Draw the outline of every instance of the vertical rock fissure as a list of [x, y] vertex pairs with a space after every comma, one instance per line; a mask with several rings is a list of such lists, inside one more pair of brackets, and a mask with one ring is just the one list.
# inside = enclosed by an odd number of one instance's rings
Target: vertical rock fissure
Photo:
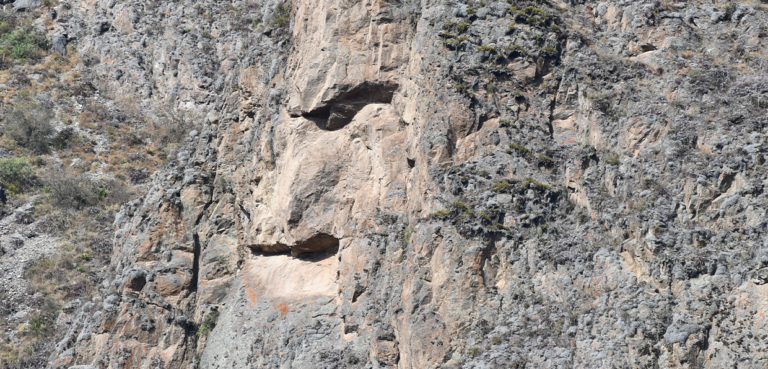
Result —
[[554, 118], [554, 113], [556, 106], [558, 93], [561, 82], [558, 78], [556, 85], [554, 89], [554, 93], [550, 102], [548, 114], [548, 122], [549, 138], [553, 137], [554, 130], [553, 126]]
[[194, 253], [192, 271], [192, 279], [190, 283], [190, 292], [197, 292], [197, 286], [199, 279], [200, 266], [201, 248], [200, 240], [199, 236], [196, 231], [193, 235], [194, 249]]

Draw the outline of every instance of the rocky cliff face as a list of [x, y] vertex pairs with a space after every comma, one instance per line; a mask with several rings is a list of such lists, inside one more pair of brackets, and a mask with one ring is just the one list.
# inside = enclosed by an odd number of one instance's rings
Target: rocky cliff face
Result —
[[139, 2], [114, 0], [72, 2], [70, 7], [56, 6], [67, 19], [54, 25], [89, 63], [98, 87], [113, 98], [126, 98], [150, 115], [169, 103], [201, 118], [173, 160], [155, 174], [148, 194], [123, 206], [117, 217], [111, 277], [93, 302], [72, 313], [69, 330], [51, 358], [52, 369], [88, 364], [98, 368], [300, 368], [687, 367], [765, 367], [768, 279], [765, 178], [766, 12], [761, 3], [676, 2], [493, 1], [489, 2], [349, 0]]

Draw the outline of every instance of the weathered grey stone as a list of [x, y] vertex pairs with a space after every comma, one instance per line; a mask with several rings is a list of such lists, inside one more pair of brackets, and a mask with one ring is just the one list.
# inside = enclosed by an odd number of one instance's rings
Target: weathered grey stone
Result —
[[66, 341], [65, 347], [76, 347], [75, 363], [97, 364], [128, 355], [136, 359], [132, 366], [236, 368], [263, 367], [609, 367], [764, 366], [765, 321], [758, 318], [766, 267], [758, 261], [765, 248], [764, 142], [762, 92], [765, 11], [689, 3], [571, 2], [515, 11], [504, 0], [471, 9], [459, 2], [291, 2], [285, 29], [277, 24], [276, 1], [258, 1], [233, 11], [216, 2], [137, 4], [118, 0], [75, 5], [60, 33], [81, 36], [76, 43], [105, 99], [121, 97], [152, 116], [167, 102], [190, 109], [200, 124], [169, 156], [141, 201], [127, 203], [115, 218], [114, 279], [101, 285], [103, 315], [86, 316], [74, 332], [92, 332], [91, 339]]
[[98, 20], [100, 21], [96, 21], [92, 27], [92, 34], [95, 36], [99, 36], [103, 34], [109, 30], [111, 25], [109, 21], [103, 20]]
[[63, 55], [67, 55], [67, 35], [65, 34], [58, 34], [53, 36], [51, 47], [52, 50], [59, 53]]
[[668, 344], [681, 343], [685, 341], [690, 335], [696, 333], [702, 328], [697, 325], [691, 324], [684, 324], [679, 326], [677, 325], [672, 325], [668, 327], [664, 337]]
[[42, 4], [41, 0], [15, 0], [13, 3], [13, 8], [17, 11], [21, 11], [40, 6]]

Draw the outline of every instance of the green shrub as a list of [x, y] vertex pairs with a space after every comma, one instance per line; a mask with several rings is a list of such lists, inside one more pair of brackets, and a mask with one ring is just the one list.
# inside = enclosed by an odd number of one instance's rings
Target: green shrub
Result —
[[687, 73], [686, 73], [689, 78], [690, 78], [693, 83], [697, 82], [702, 79], [702, 74], [700, 70], [696, 69], [689, 69]]
[[44, 154], [49, 152], [49, 140], [48, 136], [53, 130], [51, 123], [53, 117], [53, 113], [51, 109], [36, 104], [28, 103], [22, 103], [11, 108], [5, 117], [4, 122], [4, 129], [7, 135], [12, 139], [20, 146], [30, 150], [34, 153], [39, 154]]
[[508, 182], [504, 181], [502, 182], [496, 182], [491, 185], [491, 189], [496, 192], [501, 192], [508, 188], [510, 185]]
[[523, 182], [522, 186], [523, 188], [527, 188], [531, 185], [533, 185], [536, 189], [544, 191], [551, 189], [551, 186], [545, 184], [537, 181], [533, 179], [530, 177], [526, 177]]
[[13, 194], [21, 193], [28, 189], [33, 184], [33, 170], [29, 165], [25, 158], [5, 158], [0, 160], [0, 181], [5, 189], [10, 193]]
[[40, 313], [36, 313], [29, 321], [29, 328], [32, 332], [40, 334], [49, 333], [53, 330], [54, 326], [54, 320], [51, 316]]
[[510, 7], [509, 6], [508, 11], [512, 14], [515, 21], [522, 22], [527, 22], [529, 18], [528, 14], [525, 13], [525, 12], [518, 9], [517, 5], [514, 5]]
[[411, 237], [413, 233], [414, 229], [413, 227], [408, 227], [406, 228], [405, 228], [402, 239], [403, 239], [403, 241], [406, 245], [409, 244]]
[[73, 128], [67, 127], [62, 130], [53, 137], [50, 142], [52, 146], [59, 150], [75, 146], [79, 146], [82, 142], [81, 137], [77, 134]]
[[38, 31], [28, 24], [19, 26], [18, 21], [9, 21], [4, 17], [0, 21], [0, 58], [4, 61], [9, 59], [14, 60], [37, 60], [43, 57], [45, 51], [49, 48], [49, 44], [44, 34]]
[[513, 45], [504, 46], [503, 49], [508, 52], [506, 53], [510, 56], [516, 55], [518, 56], [522, 56], [527, 54], [525, 49], [522, 45], [515, 44]]
[[287, 28], [290, 24], [290, 15], [288, 7], [283, 3], [281, 3], [276, 6], [274, 13], [274, 18], [272, 21], [273, 25], [279, 28]]
[[450, 205], [449, 209], [445, 209], [439, 210], [430, 214], [430, 217], [437, 218], [449, 216], [454, 217], [459, 215], [463, 213], [470, 216], [474, 216], [474, 212], [464, 203], [459, 201], [455, 201]]
[[554, 162], [554, 160], [546, 155], [540, 154], [536, 156], [538, 157], [537, 158], [539, 162], [539, 163], [547, 167], [551, 166]]
[[540, 50], [540, 54], [542, 57], [549, 58], [554, 58], [560, 55], [557, 49], [551, 48], [543, 48], [541, 49]]
[[612, 165], [616, 165], [620, 163], [620, 158], [618, 154], [614, 152], [610, 153], [605, 157], [605, 163], [608, 164]]
[[442, 209], [434, 212], [430, 214], [430, 217], [442, 217], [447, 216], [452, 214], [452, 212], [446, 209]]
[[524, 146], [516, 143], [510, 143], [509, 145], [510, 153], [512, 149], [513, 150], [524, 156], [533, 154], [532, 153], [532, 151]]
[[532, 15], [536, 15], [547, 16], [547, 15], [541, 8], [537, 8], [532, 6], [527, 6], [524, 10], [525, 13]]
[[464, 203], [459, 201], [456, 201], [451, 204], [451, 207], [460, 211], [465, 214], [470, 215], [470, 216], [474, 214], [472, 210]]
[[197, 331], [197, 336], [205, 336], [209, 334], [215, 327], [219, 316], [219, 311], [212, 311], [204, 318]]
[[506, 226], [501, 223], [496, 223], [495, 226], [498, 229], [506, 231], [511, 233], [512, 232], [510, 228]]
[[496, 50], [494, 47], [482, 45], [476, 47], [477, 50], [483, 52], [496, 52]]

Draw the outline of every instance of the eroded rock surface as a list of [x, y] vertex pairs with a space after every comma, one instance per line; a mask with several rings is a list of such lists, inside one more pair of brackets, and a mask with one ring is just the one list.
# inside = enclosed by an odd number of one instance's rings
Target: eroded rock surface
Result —
[[105, 91], [133, 97], [150, 112], [163, 100], [206, 116], [201, 129], [190, 134], [176, 158], [154, 176], [153, 188], [141, 199], [126, 204], [115, 222], [114, 279], [103, 284], [102, 295], [71, 328], [75, 339], [60, 345], [50, 367], [80, 364], [103, 368], [278, 368], [713, 367], [765, 367], [767, 277], [765, 177], [765, 27], [768, 15], [760, 3], [561, 2], [357, 1], [259, 1], [222, 4], [202, 1], [140, 3], [117, 0], [75, 2], [79, 22], [56, 24], [56, 33], [70, 35], [82, 55], [91, 57]]

